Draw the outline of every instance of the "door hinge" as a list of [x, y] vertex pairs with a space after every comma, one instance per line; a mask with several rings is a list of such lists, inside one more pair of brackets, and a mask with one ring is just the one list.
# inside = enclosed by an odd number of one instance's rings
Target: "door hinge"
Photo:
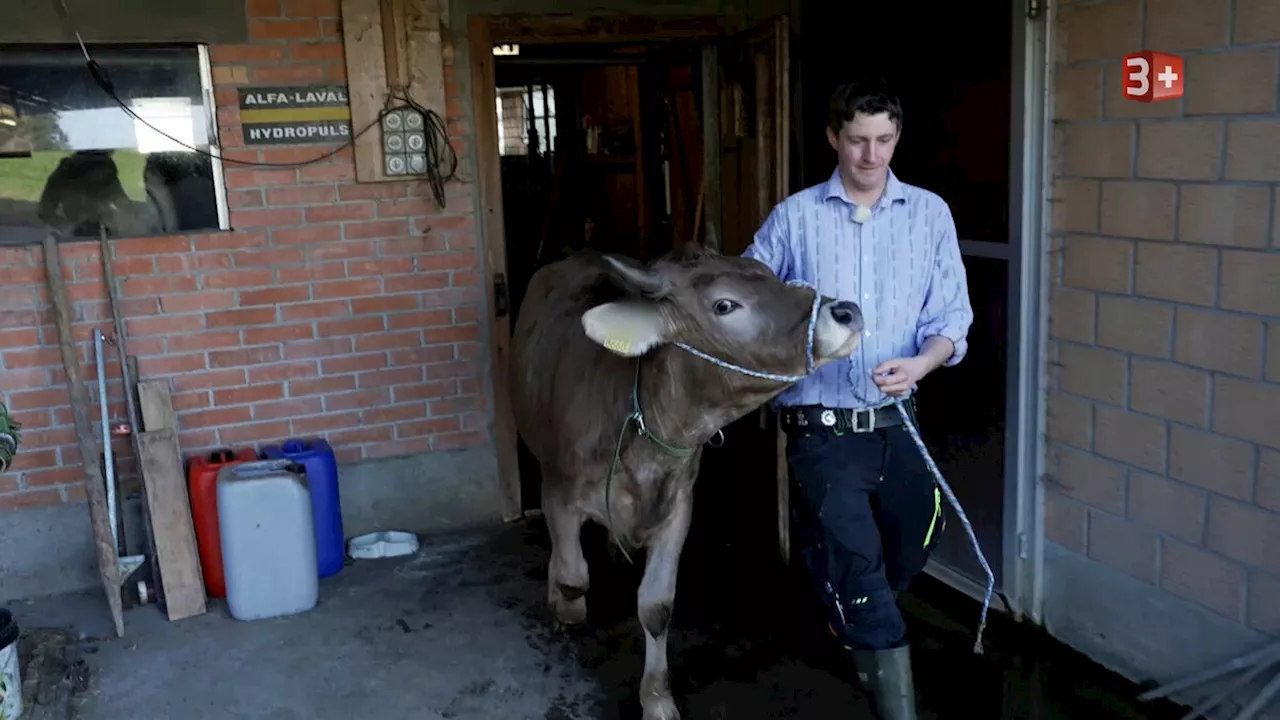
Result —
[[1039, 19], [1043, 13], [1045, 4], [1048, 0], [1027, 0], [1027, 17], [1030, 19]]
[[495, 273], [493, 278], [494, 296], [494, 307], [495, 317], [505, 317], [509, 311], [509, 302], [506, 278], [504, 273]]
[[1022, 532], [1017, 534], [1017, 554], [1020, 559], [1025, 560], [1029, 558], [1029, 540], [1026, 532]]

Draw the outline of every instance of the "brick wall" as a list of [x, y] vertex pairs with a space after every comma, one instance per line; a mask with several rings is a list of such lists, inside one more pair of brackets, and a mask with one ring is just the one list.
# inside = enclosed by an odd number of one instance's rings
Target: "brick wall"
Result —
[[[170, 379], [184, 451], [260, 444], [293, 436], [326, 436], [346, 461], [472, 446], [489, 440], [481, 383], [480, 268], [470, 183], [450, 182], [446, 211], [439, 210], [425, 182], [355, 184], [350, 148], [323, 162], [296, 169], [225, 165], [234, 232], [115, 241], [129, 351], [139, 357], [140, 377]], [[39, 248], [0, 248], [0, 397], [24, 424], [24, 445], [11, 472], [0, 475], [0, 511], [84, 500], [82, 472]], [[220, 136], [228, 158], [269, 163], [303, 162], [334, 149], [330, 146], [244, 148], [239, 123], [236, 86], [345, 81], [337, 0], [249, 0], [251, 43], [212, 48]], [[96, 325], [113, 334], [96, 241], [63, 245], [61, 257], [76, 315], [75, 331], [87, 381], [96, 383], [91, 332]], [[469, 131], [451, 66], [446, 68], [450, 131], [465, 177]], [[126, 419], [115, 354], [107, 355], [113, 418]], [[117, 441], [114, 450], [128, 456], [129, 442]]]
[[[1272, 0], [1107, 0], [1063, 2], [1056, 32], [1054, 235], [1051, 300], [1049, 430], [1046, 531], [1050, 540], [1258, 631], [1280, 633], [1280, 459], [1280, 175], [1280, 115], [1277, 103], [1277, 68], [1280, 61], [1280, 4]], [[1173, 52], [1185, 57], [1186, 90], [1183, 99], [1147, 105], [1122, 99], [1121, 57], [1141, 49]]]

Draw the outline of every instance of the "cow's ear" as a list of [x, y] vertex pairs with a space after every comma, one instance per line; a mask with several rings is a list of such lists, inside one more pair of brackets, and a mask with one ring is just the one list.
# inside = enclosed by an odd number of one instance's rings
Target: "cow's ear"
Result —
[[656, 305], [642, 301], [624, 300], [598, 305], [582, 314], [582, 325], [588, 337], [615, 354], [626, 357], [637, 357], [666, 341], [667, 327], [666, 321]]
[[633, 260], [612, 255], [604, 255], [605, 260], [611, 268], [613, 275], [617, 278], [627, 287], [633, 291], [644, 296], [656, 298], [664, 295], [668, 288], [665, 278], [657, 271], [647, 268]]

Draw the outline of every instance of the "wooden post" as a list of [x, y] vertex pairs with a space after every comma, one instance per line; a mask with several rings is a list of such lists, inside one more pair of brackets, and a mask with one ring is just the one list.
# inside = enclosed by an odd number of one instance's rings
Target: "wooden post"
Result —
[[72, 333], [72, 311], [62, 273], [57, 236], [50, 232], [43, 240], [44, 263], [53, 305], [60, 352], [62, 357], [81, 459], [92, 530], [98, 557], [99, 573], [107, 598], [117, 635], [122, 637], [124, 633], [119, 558], [110, 525], [104, 476], [89, 411], [91, 400], [80, 374], [79, 356]]

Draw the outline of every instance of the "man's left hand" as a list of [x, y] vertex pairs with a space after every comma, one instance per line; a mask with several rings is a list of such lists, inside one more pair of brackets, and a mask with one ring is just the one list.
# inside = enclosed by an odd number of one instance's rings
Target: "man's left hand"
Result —
[[873, 380], [882, 392], [893, 397], [905, 397], [916, 384], [921, 379], [926, 375], [929, 370], [927, 357], [918, 356], [905, 358], [897, 358], [886, 361], [877, 366], [873, 371]]

